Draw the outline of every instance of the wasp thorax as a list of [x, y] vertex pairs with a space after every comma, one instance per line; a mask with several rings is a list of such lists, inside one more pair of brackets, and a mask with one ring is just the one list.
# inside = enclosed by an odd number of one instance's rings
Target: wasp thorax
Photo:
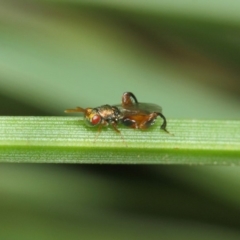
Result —
[[87, 108], [85, 112], [85, 119], [88, 124], [88, 125], [93, 126], [94, 126], [98, 125], [101, 121], [102, 118], [101, 117], [98, 112], [94, 109], [90, 108]]

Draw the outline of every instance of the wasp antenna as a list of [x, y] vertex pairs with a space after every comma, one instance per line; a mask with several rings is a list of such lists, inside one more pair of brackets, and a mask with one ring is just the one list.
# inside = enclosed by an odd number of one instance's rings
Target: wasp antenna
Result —
[[85, 113], [85, 109], [78, 107], [74, 108], [76, 109], [67, 109], [63, 112], [68, 113], [82, 112]]

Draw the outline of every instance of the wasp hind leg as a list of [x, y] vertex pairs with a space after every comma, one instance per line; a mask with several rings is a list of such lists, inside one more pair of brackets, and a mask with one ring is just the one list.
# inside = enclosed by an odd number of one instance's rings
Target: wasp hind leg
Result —
[[157, 114], [156, 113], [152, 113], [148, 115], [140, 115], [142, 114], [137, 115], [133, 115], [127, 116], [122, 119], [122, 124], [123, 124], [128, 127], [135, 129], [146, 129], [153, 124], [156, 118], [157, 118]]
[[166, 130], [167, 123], [166, 119], [162, 113], [156, 112], [154, 112], [148, 115], [134, 115], [126, 117], [122, 119], [122, 124], [131, 128], [138, 129], [146, 129], [153, 125], [157, 117], [160, 116], [163, 120], [163, 124], [161, 125], [161, 129], [168, 133], [169, 133], [167, 129]]
[[166, 129], [167, 125], [167, 122], [165, 117], [162, 113], [158, 112], [154, 112], [150, 114], [149, 113], [147, 121], [144, 124], [143, 128], [147, 128], [153, 124], [154, 124], [155, 121], [158, 116], [160, 116], [163, 120], [163, 122], [160, 128], [165, 131], [165, 132], [170, 134], [168, 130]]
[[167, 122], [165, 117], [162, 113], [158, 112], [155, 113], [163, 119], [163, 123], [160, 128], [166, 132], [170, 134], [168, 130], [166, 129], [167, 125]]

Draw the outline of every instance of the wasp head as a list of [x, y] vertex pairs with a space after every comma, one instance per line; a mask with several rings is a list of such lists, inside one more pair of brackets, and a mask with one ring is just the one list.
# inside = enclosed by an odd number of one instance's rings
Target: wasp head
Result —
[[95, 126], [101, 123], [102, 118], [99, 114], [97, 110], [92, 108], [86, 108], [85, 111], [85, 117], [86, 123], [90, 126]]

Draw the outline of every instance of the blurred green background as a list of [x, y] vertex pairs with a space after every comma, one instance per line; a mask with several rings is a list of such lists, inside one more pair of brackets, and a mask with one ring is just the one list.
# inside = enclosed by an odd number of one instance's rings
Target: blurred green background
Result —
[[[196, 2], [188, 0], [110, 1], [18, 0], [0, 0], [0, 115], [63, 115], [63, 109], [77, 106], [94, 107], [103, 104], [118, 104], [124, 91], [133, 91], [140, 101], [155, 103], [161, 105], [166, 118], [215, 119], [240, 119], [240, 87], [239, 79], [240, 69], [240, 2], [236, 0], [225, 1], [207, 0]], [[0, 239], [176, 239], [240, 239], [240, 169], [236, 167], [144, 166], [72, 165], [0, 164]]]

